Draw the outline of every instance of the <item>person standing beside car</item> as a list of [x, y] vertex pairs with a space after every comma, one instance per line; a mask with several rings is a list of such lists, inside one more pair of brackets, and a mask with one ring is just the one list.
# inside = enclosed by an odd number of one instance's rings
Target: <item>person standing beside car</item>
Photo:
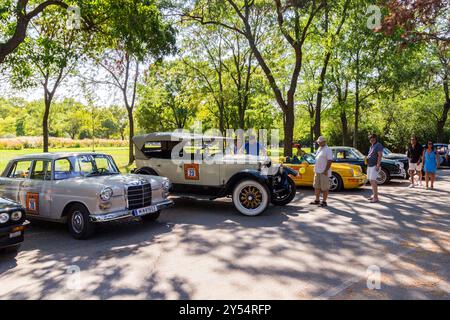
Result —
[[409, 172], [411, 183], [409, 187], [414, 189], [415, 185], [415, 173], [417, 172], [419, 176], [419, 185], [422, 186], [422, 161], [423, 149], [422, 145], [417, 142], [416, 136], [412, 136], [410, 141], [412, 141], [408, 147], [407, 155], [409, 162], [409, 166], [408, 170]]
[[428, 141], [426, 147], [426, 148], [423, 152], [424, 169], [425, 173], [426, 188], [428, 191], [429, 187], [429, 182], [431, 179], [431, 189], [434, 189], [434, 185], [436, 173], [439, 166], [439, 157], [434, 147], [434, 145], [433, 141], [429, 140]]
[[379, 202], [378, 186], [377, 181], [378, 174], [381, 169], [381, 162], [383, 154], [383, 150], [384, 148], [382, 144], [378, 140], [377, 135], [373, 133], [369, 135], [369, 139], [371, 144], [367, 157], [366, 156], [367, 162], [367, 177], [371, 185], [372, 189], [372, 196], [368, 200], [372, 203]]
[[448, 166], [450, 166], [450, 160], [449, 162], [450, 158], [450, 141], [449, 139], [449, 143], [447, 147], [446, 160], [447, 167]]
[[[314, 168], [314, 179], [313, 186], [315, 190], [315, 201], [310, 203], [314, 205], [318, 205], [321, 207], [326, 207], [330, 187], [331, 167], [333, 156], [331, 149], [327, 146], [326, 139], [322, 136], [320, 136], [317, 141], [319, 145], [316, 156], [316, 160]], [[320, 198], [321, 192], [323, 195], [321, 203]]]

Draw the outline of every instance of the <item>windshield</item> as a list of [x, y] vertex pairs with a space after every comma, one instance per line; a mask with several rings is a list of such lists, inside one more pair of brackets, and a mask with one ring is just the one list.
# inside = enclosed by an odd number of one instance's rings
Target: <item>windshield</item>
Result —
[[363, 158], [365, 157], [360, 151], [356, 149], [352, 149], [355, 154], [356, 154], [358, 158]]
[[55, 180], [60, 180], [78, 177], [86, 177], [106, 175], [112, 175], [120, 173], [113, 159], [109, 155], [95, 154], [90, 155], [82, 155], [55, 160]]
[[312, 154], [307, 154], [303, 156], [303, 159], [307, 161], [310, 164], [315, 164], [316, 160], [315, 161], [315, 156]]
[[392, 153], [388, 148], [384, 147], [383, 149], [383, 153], [384, 155], [388, 155]]

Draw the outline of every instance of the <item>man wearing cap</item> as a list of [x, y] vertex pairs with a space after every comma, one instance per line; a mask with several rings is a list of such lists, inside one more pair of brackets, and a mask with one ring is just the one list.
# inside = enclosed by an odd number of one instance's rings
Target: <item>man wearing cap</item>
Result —
[[369, 199], [370, 202], [374, 203], [379, 201], [378, 192], [378, 187], [377, 180], [378, 174], [381, 169], [381, 162], [383, 154], [383, 150], [384, 148], [382, 144], [378, 142], [377, 135], [375, 134], [370, 134], [369, 138], [371, 145], [369, 152], [366, 158], [367, 162], [367, 176], [372, 188], [373, 195]]
[[[315, 174], [314, 177], [314, 181], [313, 185], [315, 190], [315, 195], [316, 199], [310, 204], [317, 205], [323, 207], [327, 207], [327, 200], [330, 186], [331, 168], [332, 161], [333, 157], [331, 149], [327, 146], [326, 139], [322, 136], [320, 136], [317, 141], [319, 147], [317, 151], [315, 164], [314, 169]], [[320, 202], [320, 196], [322, 192], [323, 196], [322, 202]]]

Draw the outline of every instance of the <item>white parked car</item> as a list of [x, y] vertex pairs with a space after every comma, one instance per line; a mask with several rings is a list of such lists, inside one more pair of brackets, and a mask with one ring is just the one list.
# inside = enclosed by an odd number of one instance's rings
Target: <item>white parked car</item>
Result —
[[85, 239], [92, 235], [96, 223], [100, 223], [127, 218], [140, 217], [145, 221], [152, 221], [157, 219], [162, 209], [172, 206], [173, 202], [167, 199], [170, 187], [170, 183], [167, 178], [154, 176], [130, 174], [122, 175], [112, 157], [108, 155], [95, 153], [42, 153], [44, 154], [28, 155], [16, 158], [10, 161], [0, 178], [0, 196], [21, 203], [25, 209], [29, 218], [67, 223], [72, 236], [77, 239]]
[[[271, 203], [278, 206], [283, 206], [291, 202], [296, 194], [296, 187], [294, 182], [289, 176], [298, 174], [295, 170], [273, 163], [269, 157], [243, 154], [234, 151], [229, 153], [219, 149], [230, 147], [232, 139], [216, 136], [207, 136], [178, 132], [163, 132], [134, 137], [137, 170], [137, 174], [167, 176], [172, 183], [171, 194], [212, 200], [224, 197], [231, 197], [235, 207], [241, 214], [249, 216], [257, 216], [266, 210]], [[207, 161], [208, 155], [214, 155], [214, 163]]]

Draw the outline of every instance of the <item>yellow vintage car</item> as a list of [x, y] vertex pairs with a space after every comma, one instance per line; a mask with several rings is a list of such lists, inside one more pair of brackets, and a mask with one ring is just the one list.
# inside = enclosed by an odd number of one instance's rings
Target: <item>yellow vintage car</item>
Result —
[[[359, 188], [365, 185], [367, 181], [367, 176], [362, 171], [360, 166], [356, 165], [337, 163], [333, 163], [331, 167], [332, 172], [332, 176], [330, 179], [330, 191], [340, 191], [343, 189], [352, 189]], [[284, 161], [283, 166], [289, 167], [299, 172], [297, 177], [291, 177], [297, 186], [313, 186], [314, 172], [315, 156], [311, 154], [307, 154], [297, 160], [298, 159]]]

